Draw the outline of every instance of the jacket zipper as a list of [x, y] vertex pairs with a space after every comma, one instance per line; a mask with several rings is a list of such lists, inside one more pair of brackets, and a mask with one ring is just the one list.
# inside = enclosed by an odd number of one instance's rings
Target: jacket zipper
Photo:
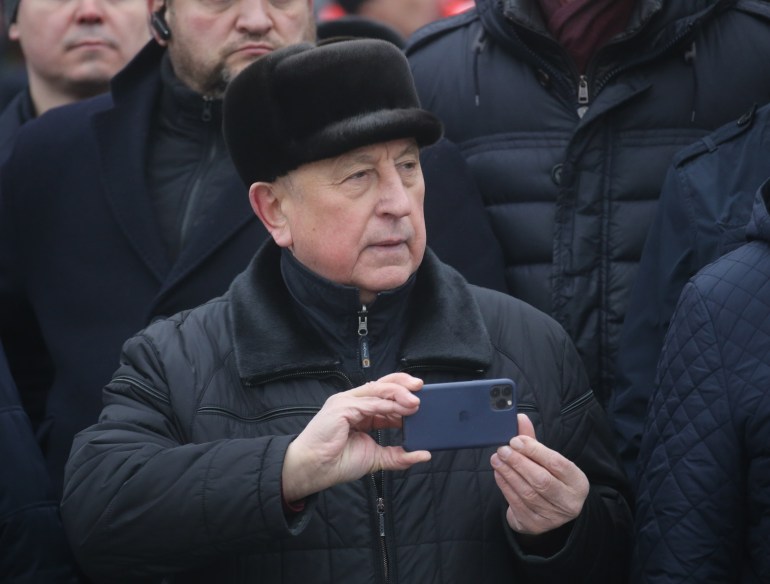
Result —
[[362, 305], [361, 311], [358, 314], [358, 329], [357, 331], [359, 339], [359, 351], [361, 366], [364, 369], [368, 369], [371, 365], [368, 337], [368, 313], [366, 305]]
[[[382, 469], [377, 473], [371, 473], [370, 478], [374, 489], [375, 497], [375, 505], [382, 566], [385, 584], [390, 583], [389, 555], [386, 537], [386, 521], [385, 514], [386, 510], [384, 492], [385, 473]], [[382, 445], [382, 436], [381, 431], [377, 431], [377, 441], [378, 445]]]
[[187, 236], [191, 226], [191, 221], [195, 220], [195, 214], [199, 212], [198, 206], [199, 200], [203, 196], [204, 177], [211, 172], [212, 166], [219, 156], [218, 137], [221, 131], [219, 126], [211, 123], [213, 116], [212, 112], [214, 103], [214, 98], [207, 96], [203, 96], [203, 108], [200, 119], [207, 125], [206, 133], [208, 142], [202, 164], [198, 166], [195, 178], [190, 188], [186, 206], [183, 213], [179, 242], [179, 255], [186, 246]]
[[[693, 23], [689, 22], [680, 33], [675, 36], [671, 41], [654, 53], [646, 55], [642, 58], [624, 64], [610, 71], [600, 80], [595, 85], [594, 95], [598, 94], [605, 85], [614, 77], [621, 72], [642, 63], [651, 61], [668, 51], [690, 33], [694, 27]], [[560, 72], [543, 59], [522, 40], [515, 27], [520, 25], [508, 14], [504, 12], [504, 17], [511, 25], [511, 32], [518, 42], [519, 46], [537, 63], [545, 70], [550, 72], [552, 79], [562, 79]], [[582, 118], [586, 111], [590, 100], [588, 75], [580, 75], [578, 81], [578, 115]]]
[[577, 92], [578, 94], [578, 105], [577, 112], [579, 117], [582, 118], [587, 110], [589, 105], [589, 87], [587, 75], [583, 74], [579, 76]]
[[[389, 557], [386, 539], [384, 486], [385, 476], [384, 470], [370, 473], [370, 478], [374, 491], [374, 506], [377, 522], [377, 531], [379, 539], [381, 562], [385, 584], [389, 583]], [[360, 364], [364, 372], [364, 377], [368, 379], [369, 375], [366, 370], [371, 367], [371, 359], [368, 335], [368, 309], [364, 303], [358, 313], [358, 325], [357, 329]], [[375, 438], [378, 445], [382, 447], [382, 432], [377, 429]]]

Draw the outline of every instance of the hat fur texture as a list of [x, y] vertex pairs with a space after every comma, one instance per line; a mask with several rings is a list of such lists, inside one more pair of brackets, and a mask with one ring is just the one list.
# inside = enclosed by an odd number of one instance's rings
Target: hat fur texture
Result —
[[442, 124], [434, 115], [421, 109], [408, 63], [403, 53], [390, 42], [376, 39], [351, 39], [316, 45], [307, 43], [285, 47], [261, 57], [242, 71], [230, 84], [224, 96], [223, 115], [224, 137], [237, 170], [247, 186], [257, 182], [271, 182], [304, 164], [337, 156], [364, 146], [404, 138], [415, 138], [420, 146], [431, 144], [442, 136]]

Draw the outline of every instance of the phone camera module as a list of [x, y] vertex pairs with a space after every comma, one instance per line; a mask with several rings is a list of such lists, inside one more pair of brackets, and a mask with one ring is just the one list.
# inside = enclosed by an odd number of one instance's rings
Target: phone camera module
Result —
[[505, 411], [510, 410], [513, 406], [513, 388], [509, 385], [497, 385], [490, 388], [489, 392], [491, 408], [498, 411]]
[[496, 401], [495, 405], [496, 409], [501, 410], [505, 410], [509, 408], [511, 404], [510, 400], [508, 400], [500, 398]]

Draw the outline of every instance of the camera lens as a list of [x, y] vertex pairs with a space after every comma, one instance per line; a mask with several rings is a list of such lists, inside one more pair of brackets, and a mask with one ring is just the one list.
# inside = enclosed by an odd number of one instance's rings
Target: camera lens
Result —
[[502, 391], [502, 395], [505, 397], [511, 397], [512, 395], [512, 390], [511, 386], [503, 386]]
[[500, 389], [497, 385], [490, 390], [490, 395], [494, 398], [496, 398], [500, 396]]
[[500, 410], [504, 410], [508, 408], [509, 404], [510, 403], [506, 400], [501, 398], [496, 400], [495, 405], [496, 409]]

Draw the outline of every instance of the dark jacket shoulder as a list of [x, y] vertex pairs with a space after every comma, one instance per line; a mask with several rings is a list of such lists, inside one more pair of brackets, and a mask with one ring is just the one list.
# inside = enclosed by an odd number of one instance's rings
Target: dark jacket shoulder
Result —
[[721, 147], [738, 139], [755, 126], [766, 123], [770, 117], [770, 108], [766, 107], [759, 109], [756, 103], [752, 107], [735, 120], [724, 125], [713, 132], [699, 139], [689, 146], [678, 152], [673, 159], [673, 166], [680, 168], [702, 156], [712, 154], [718, 151]]

